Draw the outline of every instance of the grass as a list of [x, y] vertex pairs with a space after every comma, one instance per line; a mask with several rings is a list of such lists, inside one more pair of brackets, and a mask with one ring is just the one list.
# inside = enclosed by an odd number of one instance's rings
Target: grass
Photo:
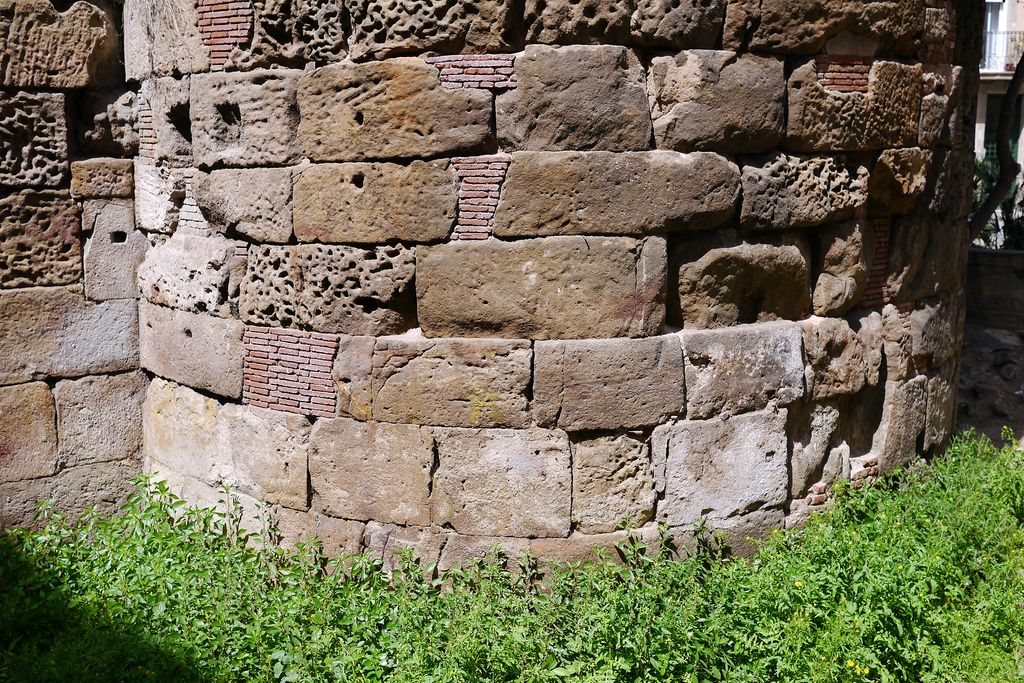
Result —
[[523, 557], [516, 572], [486, 562], [432, 581], [408, 557], [390, 578], [369, 557], [347, 559], [344, 571], [328, 572], [316, 546], [289, 552], [246, 544], [232, 516], [187, 508], [158, 484], [140, 481], [140, 491], [118, 516], [89, 515], [73, 524], [51, 515], [44, 531], [9, 533], [0, 543], [0, 679], [15, 681], [398, 681], [429, 683], [468, 681], [1024, 681], [1024, 457], [1016, 443], [1000, 449], [980, 437], [958, 437], [944, 459], [894, 475], [865, 490], [837, 489], [835, 509], [814, 519], [804, 530], [776, 534], [751, 561], [723, 559], [705, 536], [692, 557], [674, 561], [637, 542], [624, 545], [625, 566], [610, 561], [589, 567], [565, 566], [538, 577], [535, 561]]

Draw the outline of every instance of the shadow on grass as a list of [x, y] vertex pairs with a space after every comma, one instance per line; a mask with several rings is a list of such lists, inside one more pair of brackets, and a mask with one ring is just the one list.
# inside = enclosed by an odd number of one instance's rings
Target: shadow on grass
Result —
[[97, 682], [110, 683], [147, 682], [202, 683], [206, 680], [187, 661], [155, 644], [147, 634], [136, 627], [113, 624], [103, 614], [75, 605], [52, 577], [41, 572], [31, 558], [26, 556], [7, 538], [0, 536], [0, 681], [22, 683], [49, 682]]

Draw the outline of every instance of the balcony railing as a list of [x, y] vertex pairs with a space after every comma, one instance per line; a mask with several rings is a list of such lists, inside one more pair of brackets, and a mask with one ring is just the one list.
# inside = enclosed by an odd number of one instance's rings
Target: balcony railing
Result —
[[984, 52], [981, 67], [982, 71], [1013, 71], [1024, 50], [1024, 32], [986, 32]]

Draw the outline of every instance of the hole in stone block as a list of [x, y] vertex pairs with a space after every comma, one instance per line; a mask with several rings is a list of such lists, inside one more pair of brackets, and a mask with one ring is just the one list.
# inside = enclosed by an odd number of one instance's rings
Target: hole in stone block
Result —
[[190, 329], [186, 328], [185, 330], [184, 328], [184, 334], [187, 338], [191, 338], [193, 335], [192, 331]]
[[357, 125], [362, 125], [364, 120], [364, 116], [362, 112], [357, 110], [354, 115], [354, 119]]
[[179, 134], [187, 141], [191, 142], [192, 138], [191, 132], [190, 111], [188, 101], [176, 104], [170, 107], [166, 115], [168, 120]]
[[351, 183], [357, 188], [363, 188], [365, 179], [363, 173], [356, 173], [352, 178]]
[[112, 231], [109, 236], [111, 243], [122, 243], [126, 242], [127, 236], [126, 232], [122, 231]]
[[216, 111], [223, 121], [230, 126], [235, 126], [241, 124], [241, 113], [238, 105], [230, 102], [223, 102], [216, 105]]

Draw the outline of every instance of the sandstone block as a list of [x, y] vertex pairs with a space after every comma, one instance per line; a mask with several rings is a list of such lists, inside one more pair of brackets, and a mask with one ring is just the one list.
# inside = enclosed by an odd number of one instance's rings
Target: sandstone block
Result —
[[619, 436], [603, 436], [575, 441], [572, 445], [572, 519], [577, 531], [588, 534], [610, 532], [620, 528], [622, 522], [627, 521], [631, 527], [642, 526], [653, 518], [655, 499], [653, 475], [647, 441], [641, 435], [624, 434]]
[[[631, 50], [616, 46], [572, 46], [557, 48], [530, 44], [514, 63], [519, 87], [496, 97], [496, 116], [498, 137], [502, 147], [515, 150], [586, 150], [618, 152], [649, 149], [652, 132], [652, 124], [644, 85], [645, 75], [639, 60]], [[549, 86], [557, 82], [557, 89]]]
[[218, 235], [207, 237], [189, 234], [179, 231], [163, 244], [151, 249], [138, 269], [138, 282], [142, 296], [152, 303], [193, 313], [206, 313], [224, 318], [231, 316], [232, 305], [237, 299], [245, 267], [245, 257], [236, 254], [242, 243], [226, 239]]
[[184, 201], [187, 172], [180, 169], [171, 169], [137, 157], [134, 162], [135, 205], [137, 225], [142, 231], [169, 234], [174, 232], [178, 224], [182, 205]]
[[281, 2], [277, 0], [254, 0], [251, 5], [253, 12], [251, 41], [233, 47], [223, 67], [227, 70], [247, 71], [258, 68], [273, 68], [283, 66], [300, 68], [309, 63], [323, 64], [344, 59], [346, 55], [343, 22], [343, 3], [339, 0], [297, 0], [293, 2]]
[[789, 496], [794, 499], [806, 498], [811, 487], [820, 484], [828, 485], [840, 477], [848, 477], [850, 472], [850, 447], [843, 438], [841, 425], [843, 404], [834, 402], [806, 402], [789, 408], [789, 436], [792, 446], [790, 465], [791, 470]]
[[259, 242], [284, 243], [290, 240], [292, 233], [292, 174], [289, 168], [254, 168], [250, 169], [221, 169], [206, 173], [197, 172], [193, 179], [193, 190], [197, 204], [212, 228], [221, 233], [238, 233]]
[[948, 150], [938, 149], [934, 151], [934, 162], [931, 175], [924, 199], [927, 204], [927, 211], [946, 220], [966, 218], [970, 213], [972, 208], [974, 181], [973, 176], [976, 161], [973, 150], [969, 149]]
[[715, 47], [722, 29], [726, 8], [726, 0], [638, 0], [630, 22], [633, 40], [648, 47], [701, 49]]
[[525, 8], [526, 38], [528, 42], [566, 44], [621, 43], [629, 41], [631, 15], [636, 3], [611, 0], [585, 0], [579, 3], [568, 0], [527, 0]]
[[802, 353], [802, 334], [798, 323], [775, 322], [704, 331], [685, 331], [680, 333], [686, 364], [688, 418], [705, 419], [725, 412], [737, 413], [761, 410], [773, 404], [787, 405], [804, 395], [804, 369]]
[[962, 144], [964, 136], [963, 121], [967, 88], [967, 78], [962, 66], [938, 66], [930, 65], [924, 75], [924, 96], [922, 102], [920, 127], [918, 144], [923, 147], [932, 147], [942, 145], [958, 147]]
[[244, 351], [242, 344], [243, 325], [240, 321], [180, 311], [155, 305], [143, 300], [139, 302], [139, 335], [142, 367], [160, 376], [203, 390], [231, 398], [238, 398], [241, 394]]
[[629, 153], [591, 152], [517, 152], [513, 154], [496, 212], [494, 233], [503, 237], [579, 234], [592, 235], [641, 235], [681, 229], [706, 229], [722, 225], [734, 216], [739, 190], [739, 172], [736, 166], [719, 155], [708, 153], [680, 154], [664, 151]]
[[246, 73], [223, 73], [198, 75], [192, 78], [190, 112], [192, 124], [193, 151], [196, 164], [202, 168], [268, 165], [293, 163], [301, 157], [302, 151], [296, 132], [299, 123], [296, 90], [302, 72], [297, 70], [259, 70]]
[[203, 44], [199, 31], [195, 4], [186, 0], [174, 0], [158, 3], [147, 0], [126, 0], [124, 4], [124, 51], [126, 78], [142, 81], [152, 76], [167, 76], [197, 73], [209, 69], [208, 48]]
[[871, 453], [878, 458], [879, 467], [884, 471], [909, 464], [917, 454], [918, 438], [925, 429], [927, 418], [928, 377], [922, 375], [909, 380], [890, 380], [885, 383], [885, 394], [880, 425], [874, 436]]
[[[68, 134], [65, 109], [65, 95], [58, 93], [0, 92], [0, 128], [4, 133], [4, 153], [0, 160], [0, 187], [55, 187], [62, 184], [68, 172]], [[0, 31], [2, 26], [3, 9], [0, 5]], [[5, 65], [0, 52], [0, 70]]]
[[555, 237], [505, 242], [490, 240], [478, 242], [456, 242], [419, 249], [416, 283], [419, 321], [426, 336], [493, 336], [511, 338], [595, 338], [650, 335], [659, 332], [664, 319], [665, 243], [663, 239]]
[[482, 560], [489, 561], [499, 560], [503, 566], [510, 569], [515, 568], [517, 560], [529, 552], [531, 541], [524, 538], [509, 538], [482, 536], [469, 536], [450, 533], [438, 559], [437, 566], [438, 572], [446, 572], [457, 567], [470, 568], [474, 563]]
[[455, 222], [459, 184], [457, 175], [448, 161], [413, 161], [407, 165], [388, 163], [318, 164], [297, 169], [294, 175], [294, 216], [296, 237], [300, 242], [375, 243], [397, 240], [405, 242], [424, 242], [446, 240]]
[[329, 245], [265, 246], [249, 249], [248, 267], [240, 298], [240, 312], [244, 321], [276, 327], [304, 326], [322, 332], [363, 335], [383, 335], [403, 332], [413, 326], [414, 314], [413, 289], [414, 251], [400, 245], [365, 248]]
[[313, 489], [327, 514], [351, 519], [400, 524], [425, 525], [430, 524], [430, 510], [428, 500], [431, 488], [431, 470], [434, 460], [433, 450], [434, 442], [429, 429], [407, 424], [365, 423], [343, 418], [331, 420], [320, 420], [314, 425], [311, 437], [309, 464]]
[[296, 511], [281, 507], [277, 512], [277, 521], [281, 536], [280, 542], [282, 547], [293, 548], [299, 543], [309, 545], [319, 539], [325, 557], [332, 559], [354, 556], [362, 551], [362, 541], [367, 525], [363, 522], [333, 518], [314, 511]]
[[679, 338], [674, 334], [643, 339], [611, 339], [537, 342], [535, 350], [533, 410], [538, 424], [572, 430], [636, 428], [658, 424], [670, 416], [684, 414], [686, 407], [685, 374]]
[[434, 524], [449, 524], [459, 534], [528, 537], [560, 537], [568, 535], [570, 526], [571, 464], [568, 440], [564, 432], [557, 430], [503, 430], [435, 429], [439, 465], [435, 474], [432, 499]]
[[148, 384], [145, 374], [139, 371], [113, 375], [98, 375], [75, 380], [62, 380], [55, 385], [53, 393], [56, 404], [56, 421], [60, 444], [59, 455], [62, 466], [77, 466], [117, 460], [138, 459], [142, 451], [142, 404]]
[[89, 300], [133, 299], [138, 297], [136, 278], [137, 271], [150, 245], [148, 239], [140, 232], [135, 229], [135, 213], [133, 201], [124, 199], [85, 200], [83, 211], [83, 228], [88, 236], [83, 253], [85, 295]]
[[869, 194], [870, 210], [873, 215], [884, 215], [905, 214], [911, 212], [925, 191], [933, 156], [932, 151], [916, 148], [884, 150], [875, 165], [871, 178]]
[[82, 270], [80, 241], [80, 212], [67, 193], [62, 191], [48, 191], [40, 192], [25, 190], [0, 197], [0, 289], [22, 287], [64, 285], [76, 282], [81, 278]]
[[[588, 534], [575, 532], [566, 538], [542, 538], [530, 540], [530, 552], [537, 557], [547, 566], [555, 564], [594, 564], [604, 560], [621, 563], [623, 558], [618, 546], [629, 541], [630, 535], [627, 531], [615, 531], [610, 533]], [[648, 544], [652, 551], [656, 546], [658, 532], [657, 527], [649, 526], [633, 532], [635, 538]]]
[[32, 382], [24, 384], [0, 388], [0, 482], [5, 483], [50, 476], [56, 473], [59, 465], [54, 400], [49, 387], [44, 382]]
[[147, 80], [142, 83], [137, 102], [140, 138], [145, 138], [147, 143], [142, 150], [142, 155], [153, 160], [158, 164], [176, 167], [193, 166], [193, 152], [191, 127], [190, 78], [163, 77]]
[[809, 396], [819, 400], [841, 395], [857, 394], [865, 385], [867, 376], [866, 352], [860, 339], [845, 320], [833, 318], [819, 318], [815, 317], [802, 322], [804, 354], [807, 360], [806, 379]]
[[[211, 508], [223, 513], [228, 511], [238, 515], [240, 529], [246, 533], [256, 535], [252, 542], [259, 542], [268, 531], [267, 524], [272, 518], [271, 511], [264, 502], [246, 493], [242, 492], [230, 484], [211, 484], [205, 481], [182, 475], [158, 461], [143, 461], [143, 469], [157, 481], [161, 481], [165, 483], [170, 493], [185, 501], [191, 507]], [[228, 487], [231, 491], [225, 492], [224, 487]]]
[[403, 554], [411, 554], [414, 559], [425, 571], [438, 563], [442, 548], [453, 535], [433, 527], [405, 527], [375, 522], [368, 522], [363, 539], [364, 553], [368, 556], [382, 560], [384, 572], [393, 572], [398, 565]]
[[885, 284], [885, 291], [895, 303], [907, 303], [963, 290], [969, 240], [966, 220], [924, 216], [904, 216], [893, 223], [889, 238], [888, 275]]
[[398, 58], [377, 63], [333, 65], [311, 71], [300, 79], [298, 100], [301, 117], [298, 134], [307, 156], [314, 161], [355, 161], [447, 155], [483, 151], [492, 145], [490, 122], [492, 107], [490, 93], [474, 89], [443, 89], [437, 69], [416, 58]]
[[659, 427], [652, 434], [652, 454], [657, 488], [665, 496], [659, 507], [659, 518], [671, 526], [691, 524], [700, 518], [709, 518], [717, 523], [755, 511], [781, 507], [786, 498], [788, 480], [787, 463], [786, 410], [758, 412], [724, 419], [688, 420]]
[[373, 356], [377, 338], [366, 336], [340, 335], [338, 348], [332, 370], [332, 377], [338, 389], [338, 406], [340, 415], [362, 420], [370, 420], [373, 416]]
[[818, 262], [815, 268], [817, 278], [813, 288], [812, 303], [814, 314], [822, 316], [843, 315], [856, 305], [866, 291], [869, 275], [869, 249], [873, 247], [873, 233], [865, 221], [850, 221], [816, 231]]
[[927, 450], [942, 446], [953, 433], [956, 425], [958, 388], [958, 368], [956, 363], [951, 362], [929, 376], [927, 388], [927, 408], [923, 448]]
[[939, 298], [922, 304], [910, 314], [909, 324], [912, 344], [912, 352], [919, 367], [940, 367], [954, 359], [962, 343], [964, 327], [964, 309], [962, 297], [957, 296]]
[[132, 198], [134, 193], [133, 164], [131, 159], [98, 158], [71, 162], [71, 193], [77, 199], [114, 198]]
[[729, 51], [687, 50], [673, 56], [655, 57], [652, 62], [648, 84], [651, 95], [655, 139], [659, 148], [681, 151], [708, 150], [749, 153], [771, 151], [782, 140], [785, 124], [785, 79], [783, 62], [774, 58], [744, 55]]
[[121, 300], [89, 304], [79, 294], [67, 288], [30, 288], [0, 292], [0, 344], [0, 384], [19, 382], [50, 377], [73, 377], [134, 369], [138, 364], [137, 309], [134, 300]]

